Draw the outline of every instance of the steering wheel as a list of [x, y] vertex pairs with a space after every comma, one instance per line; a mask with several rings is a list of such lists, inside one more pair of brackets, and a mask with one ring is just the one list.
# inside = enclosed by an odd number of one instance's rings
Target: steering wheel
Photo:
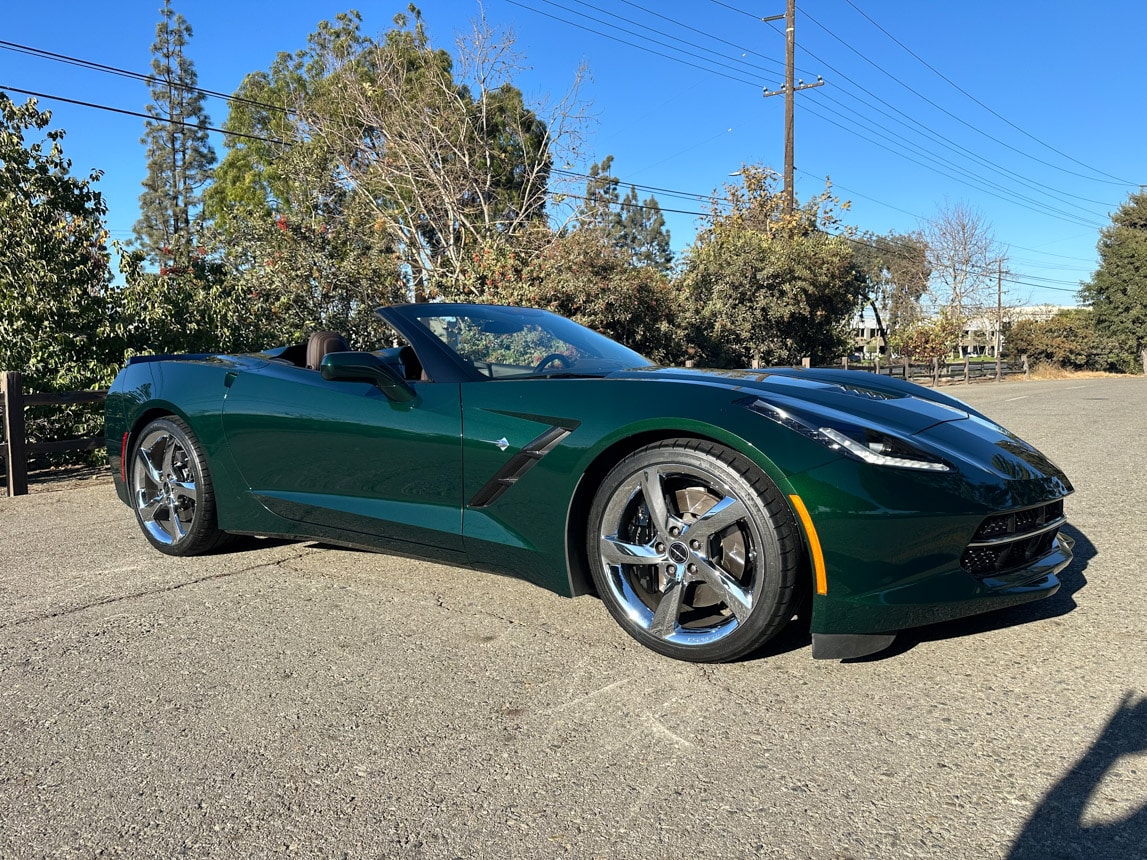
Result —
[[533, 370], [534, 373], [540, 373], [548, 364], [553, 363], [557, 364], [563, 369], [568, 369], [572, 366], [570, 360], [565, 356], [559, 353], [550, 353], [543, 357], [535, 366]]

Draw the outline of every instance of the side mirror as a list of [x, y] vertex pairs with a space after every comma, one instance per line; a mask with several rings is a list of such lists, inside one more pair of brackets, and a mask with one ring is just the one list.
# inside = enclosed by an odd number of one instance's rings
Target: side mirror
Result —
[[403, 379], [399, 377], [395, 370], [375, 355], [367, 352], [333, 352], [325, 355], [321, 361], [320, 370], [323, 379], [331, 381], [367, 381], [373, 383], [391, 400], [397, 402], [408, 402], [417, 397], [414, 389]]

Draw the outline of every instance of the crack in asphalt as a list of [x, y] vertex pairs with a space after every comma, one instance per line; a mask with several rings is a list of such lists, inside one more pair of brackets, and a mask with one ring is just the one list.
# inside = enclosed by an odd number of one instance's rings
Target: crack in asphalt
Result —
[[154, 595], [170, 593], [195, 585], [236, 576], [266, 567], [280, 567], [289, 562], [298, 560], [308, 553], [301, 552], [276, 561], [251, 565], [237, 570], [211, 574], [165, 587], [146, 589], [126, 594], [112, 596], [78, 606], [39, 614], [25, 618], [0, 624], [0, 631], [11, 629], [38, 622], [74, 615], [91, 609]]

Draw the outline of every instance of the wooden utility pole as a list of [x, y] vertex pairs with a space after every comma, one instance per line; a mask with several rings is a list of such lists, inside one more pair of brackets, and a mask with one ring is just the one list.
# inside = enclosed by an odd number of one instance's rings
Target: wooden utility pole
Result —
[[[786, 62], [785, 83], [780, 91], [771, 91], [765, 87], [763, 95], [768, 97], [785, 93], [785, 144], [784, 167], [784, 214], [791, 215], [794, 210], [794, 135], [795, 91], [822, 86], [824, 82], [818, 75], [817, 82], [808, 84], [795, 80], [795, 24], [796, 0], [787, 0], [784, 18], [786, 25]], [[761, 19], [766, 22], [780, 19], [779, 15]]]
[[1002, 327], [1002, 265], [1003, 259], [996, 260], [998, 265], [997, 290], [997, 312], [995, 330], [995, 357], [996, 361], [995, 376], [996, 381], [1000, 380], [1002, 375], [1001, 368], [1001, 355], [1002, 335], [1001, 331]]

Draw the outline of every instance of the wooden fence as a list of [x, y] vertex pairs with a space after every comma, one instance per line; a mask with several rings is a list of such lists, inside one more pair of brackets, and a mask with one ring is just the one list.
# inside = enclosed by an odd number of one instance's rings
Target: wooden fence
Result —
[[0, 372], [0, 409], [2, 413], [3, 443], [0, 447], [0, 456], [5, 462], [8, 496], [26, 495], [28, 491], [27, 469], [29, 456], [34, 454], [97, 450], [105, 446], [104, 436], [28, 443], [26, 436], [25, 406], [52, 406], [104, 402], [107, 391], [100, 390], [58, 393], [27, 393], [23, 391], [22, 374], [15, 372]]
[[927, 363], [911, 363], [905, 359], [879, 360], [861, 363], [843, 359], [841, 365], [846, 369], [871, 372], [921, 382], [935, 386], [942, 382], [953, 383], [967, 383], [980, 379], [1002, 379], [1020, 374], [1031, 376], [1027, 356], [1023, 355], [1018, 362], [1001, 362], [998, 368], [996, 362], [972, 361], [968, 359], [956, 362], [933, 360]]

